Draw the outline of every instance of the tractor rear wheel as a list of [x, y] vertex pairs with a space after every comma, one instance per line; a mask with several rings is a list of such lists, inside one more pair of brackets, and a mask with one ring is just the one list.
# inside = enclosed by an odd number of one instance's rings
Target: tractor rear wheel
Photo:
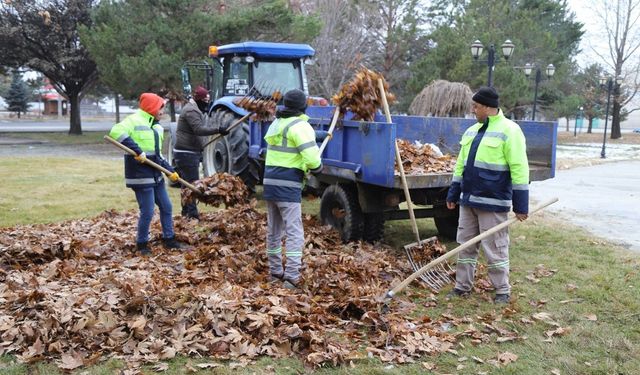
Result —
[[[205, 176], [210, 176], [216, 173], [226, 172], [241, 178], [250, 191], [255, 191], [255, 185], [259, 183], [260, 179], [260, 166], [259, 162], [249, 157], [249, 124], [244, 122], [229, 132], [229, 134], [208, 145], [203, 152], [203, 164]], [[226, 109], [219, 109], [210, 113], [210, 121], [214, 124], [223, 124], [228, 127], [235, 123], [239, 117], [232, 112]]]
[[339, 231], [343, 242], [357, 241], [362, 238], [363, 230], [363, 216], [359, 205], [357, 192], [355, 186], [344, 184], [334, 184], [325, 189], [321, 199], [320, 208], [320, 216], [323, 223], [330, 225], [334, 228]]

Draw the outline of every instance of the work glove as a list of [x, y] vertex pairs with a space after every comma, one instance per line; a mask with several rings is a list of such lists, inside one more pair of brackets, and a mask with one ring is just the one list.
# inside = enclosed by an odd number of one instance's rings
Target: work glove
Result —
[[180, 178], [177, 172], [174, 172], [169, 175], [168, 174], [169, 179], [173, 182], [177, 182], [179, 179]]
[[227, 124], [221, 124], [218, 128], [218, 133], [223, 136], [224, 136], [230, 133], [227, 127]]
[[146, 155], [144, 152], [141, 152], [141, 153], [134, 157], [134, 159], [138, 161], [139, 163], [143, 163], [147, 160]]
[[321, 130], [315, 130], [316, 143], [317, 142], [322, 142], [327, 138], [331, 139], [332, 135], [327, 131]]

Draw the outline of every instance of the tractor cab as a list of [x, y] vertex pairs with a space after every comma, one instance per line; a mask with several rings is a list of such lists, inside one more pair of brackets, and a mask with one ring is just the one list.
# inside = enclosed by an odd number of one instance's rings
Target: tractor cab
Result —
[[[301, 44], [258, 42], [245, 42], [219, 46], [209, 46], [209, 56], [212, 60], [212, 65], [206, 62], [186, 63], [183, 68], [183, 86], [187, 97], [191, 92], [192, 83], [206, 86], [210, 93], [212, 100], [210, 112], [223, 108], [231, 111], [240, 116], [246, 114], [245, 110], [236, 106], [233, 102], [237, 97], [250, 96], [269, 96], [277, 91], [283, 94], [287, 91], [293, 89], [299, 89], [308, 94], [308, 84], [304, 66], [313, 62], [314, 50], [309, 45]], [[193, 68], [204, 73], [192, 78], [191, 72]]]
[[[219, 46], [209, 46], [209, 60], [200, 62], [189, 62], [184, 64], [181, 72], [185, 97], [191, 98], [192, 88], [202, 85], [208, 89], [211, 99], [207, 121], [215, 123], [230, 125], [246, 114], [246, 110], [236, 105], [234, 101], [245, 96], [258, 97], [272, 96], [276, 92], [283, 94], [292, 89], [300, 89], [308, 95], [308, 83], [305, 71], [305, 65], [313, 63], [314, 49], [306, 44], [259, 42], [250, 41]], [[261, 169], [260, 161], [249, 156], [250, 127], [248, 121], [232, 130], [230, 134], [211, 143], [202, 152], [203, 175], [208, 176], [218, 172], [226, 172], [241, 177], [250, 190], [260, 181]], [[328, 105], [325, 98], [310, 98], [310, 105]], [[171, 138], [175, 139], [175, 125], [171, 130]], [[173, 157], [170, 151], [169, 160]]]

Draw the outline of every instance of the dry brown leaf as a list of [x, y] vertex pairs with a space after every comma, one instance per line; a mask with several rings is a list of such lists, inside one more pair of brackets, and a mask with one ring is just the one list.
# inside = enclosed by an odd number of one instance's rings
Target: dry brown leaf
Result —
[[512, 353], [508, 352], [506, 352], [498, 354], [497, 358], [500, 364], [504, 365], [508, 365], [510, 363], [515, 362], [518, 358], [518, 356]]

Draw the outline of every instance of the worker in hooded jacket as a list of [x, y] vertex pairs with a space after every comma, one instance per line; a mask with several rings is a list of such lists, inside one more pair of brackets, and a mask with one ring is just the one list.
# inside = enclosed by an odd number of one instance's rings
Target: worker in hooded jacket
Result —
[[[493, 87], [482, 87], [472, 97], [472, 110], [478, 122], [466, 130], [460, 141], [461, 148], [457, 160], [447, 198], [447, 208], [453, 209], [460, 205], [457, 242], [463, 243], [497, 225], [507, 220], [508, 213], [512, 208], [519, 221], [525, 221], [528, 216], [529, 182], [529, 169], [526, 151], [526, 140], [519, 125], [505, 117], [499, 107], [499, 95]], [[504, 228], [481, 241], [488, 264], [488, 276], [495, 289], [494, 303], [508, 303], [510, 299], [509, 266], [509, 239], [508, 228]], [[460, 252], [457, 259], [455, 288], [447, 296], [467, 296], [472, 289], [479, 249], [479, 243]]]
[[138, 155], [134, 157], [127, 153], [124, 157], [126, 186], [134, 190], [140, 211], [138, 223], [136, 243], [137, 250], [143, 255], [148, 255], [152, 252], [149, 247], [149, 230], [154, 210], [154, 204], [159, 206], [162, 231], [162, 240], [165, 248], [174, 249], [183, 249], [185, 245], [176, 240], [173, 226], [172, 205], [166, 190], [163, 176], [161, 172], [144, 163], [146, 159], [154, 162], [173, 172], [169, 177], [173, 181], [177, 181], [179, 176], [162, 156], [161, 151], [164, 132], [162, 127], [158, 122], [163, 113], [164, 105], [164, 99], [154, 93], [143, 93], [139, 100], [139, 109], [134, 113], [128, 116], [121, 122], [114, 125], [109, 134], [113, 138], [134, 151]]
[[[229, 133], [224, 123], [217, 126], [210, 122], [207, 113], [210, 95], [204, 87], [198, 86], [194, 92], [193, 97], [182, 109], [177, 125], [176, 136], [176, 141], [174, 147], [174, 156], [177, 169], [185, 180], [191, 183], [199, 179], [199, 165], [202, 159], [202, 153], [206, 140], [206, 136], [217, 134], [226, 135]], [[196, 201], [188, 203], [182, 202], [182, 207], [181, 216], [199, 220], [199, 216]]]
[[[267, 144], [267, 151], [265, 163], [263, 196], [266, 202], [267, 212], [267, 255], [272, 283], [281, 280], [286, 288], [293, 289], [299, 287], [304, 243], [304, 235], [301, 211], [301, 203], [302, 191], [306, 172], [316, 173], [323, 169], [315, 132], [308, 122], [308, 116], [304, 115], [307, 105], [306, 95], [299, 89], [286, 92], [283, 98], [284, 109], [277, 111], [275, 120], [270, 126], [264, 138]], [[286, 270], [283, 266], [282, 251], [282, 237], [286, 233]]]

